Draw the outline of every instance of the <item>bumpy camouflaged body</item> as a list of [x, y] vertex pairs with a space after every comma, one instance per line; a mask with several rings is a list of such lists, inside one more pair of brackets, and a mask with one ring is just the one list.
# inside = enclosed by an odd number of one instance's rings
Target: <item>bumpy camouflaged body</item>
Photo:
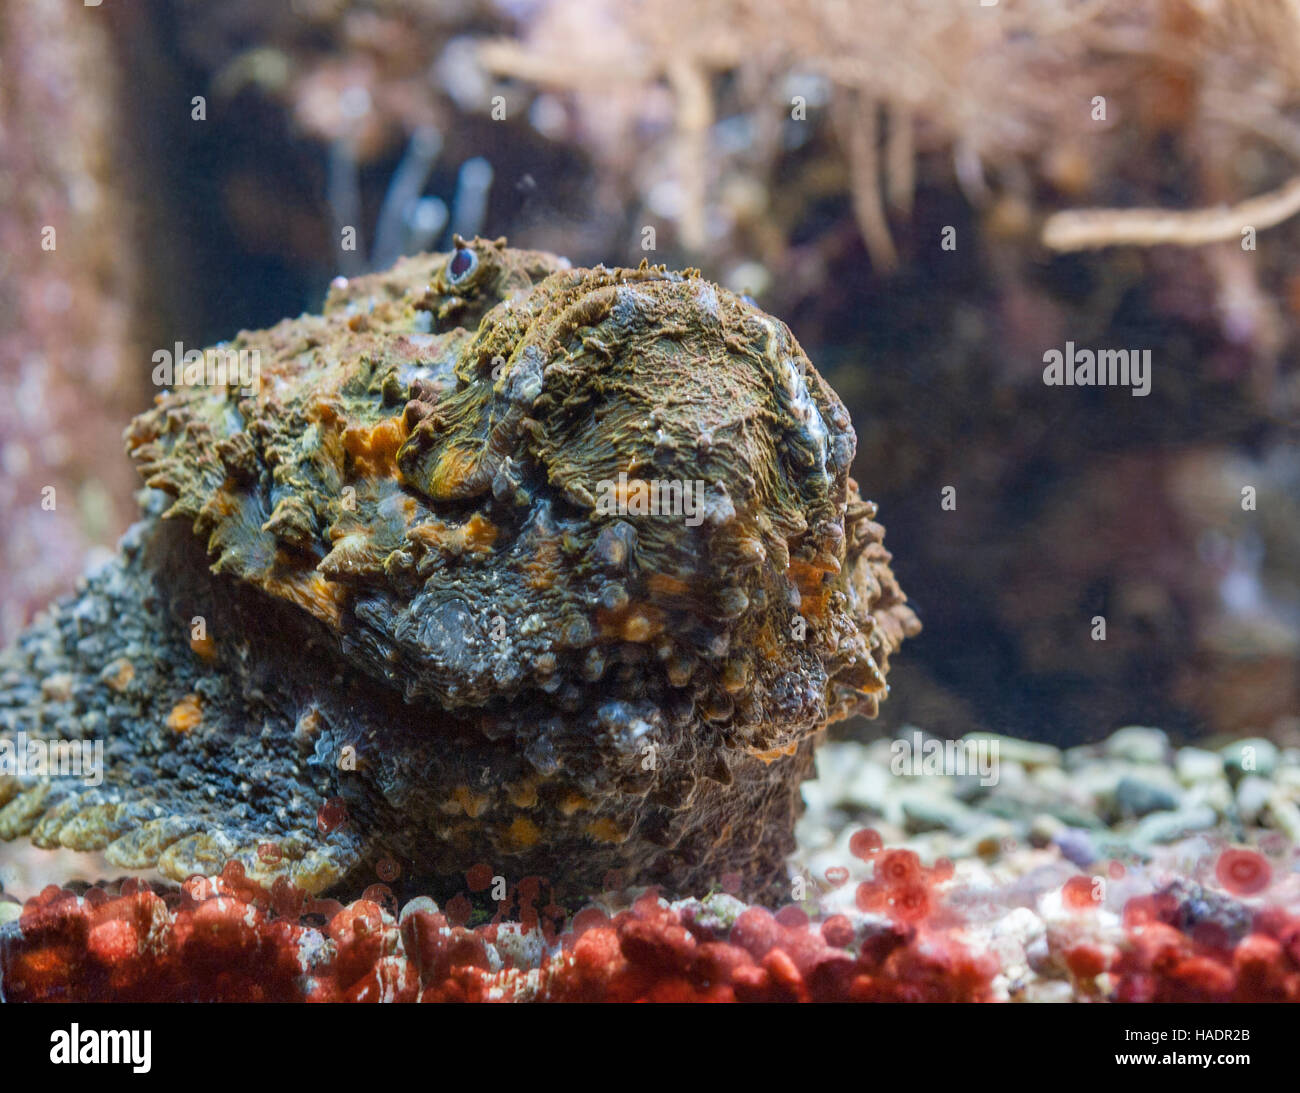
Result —
[[38, 774], [0, 777], [0, 837], [106, 852], [110, 864], [183, 878], [236, 859], [258, 880], [282, 875], [314, 892], [370, 881], [385, 856], [437, 893], [459, 889], [464, 870], [481, 862], [509, 878], [539, 874], [575, 897], [599, 890], [608, 874], [697, 894], [732, 873], [749, 896], [778, 898], [816, 734], [833, 718], [877, 711], [891, 652], [918, 626], [890, 571], [879, 524], [848, 473], [856, 442], [846, 411], [781, 322], [689, 270], [572, 268], [559, 258], [476, 239], [447, 254], [404, 259], [391, 271], [335, 284], [323, 310], [229, 342], [258, 368], [256, 385], [176, 386], [128, 429], [128, 448], [146, 480], [146, 519], [125, 538], [121, 555], [31, 626], [0, 662], [0, 728], [39, 739], [98, 739], [107, 745], [103, 784]]

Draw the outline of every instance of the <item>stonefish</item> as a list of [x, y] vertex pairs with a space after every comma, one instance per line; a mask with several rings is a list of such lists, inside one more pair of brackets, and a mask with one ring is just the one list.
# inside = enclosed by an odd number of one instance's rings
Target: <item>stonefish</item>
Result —
[[390, 271], [334, 284], [321, 315], [305, 315], [227, 344], [259, 366], [256, 386], [183, 384], [165, 392], [127, 429], [128, 448], [145, 481], [144, 518], [124, 538], [119, 555], [31, 625], [0, 661], [0, 735], [38, 742], [103, 741], [103, 782], [30, 772], [0, 776], [0, 838], [103, 853], [116, 870], [155, 870], [178, 881], [234, 860], [263, 882], [282, 876], [313, 893], [369, 884], [382, 861], [434, 894], [457, 890], [468, 867], [484, 864], [508, 878], [537, 874], [574, 897], [599, 891], [609, 874], [691, 895], [726, 881], [754, 898], [779, 898], [814, 743], [827, 722], [878, 708], [891, 652], [919, 626], [892, 574], [874, 509], [849, 475], [856, 442], [847, 412], [782, 323], [691, 270], [574, 268], [559, 258], [476, 238], [447, 254], [405, 258]]

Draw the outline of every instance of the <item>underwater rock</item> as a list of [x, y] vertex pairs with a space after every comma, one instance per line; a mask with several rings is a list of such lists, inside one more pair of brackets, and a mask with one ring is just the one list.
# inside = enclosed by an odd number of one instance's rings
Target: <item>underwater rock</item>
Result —
[[403, 259], [391, 271], [335, 284], [324, 310], [224, 344], [129, 427], [128, 448], [147, 484], [144, 519], [76, 597], [54, 605], [0, 661], [0, 729], [39, 741], [103, 741], [102, 785], [39, 774], [0, 776], [0, 838], [104, 852], [110, 864], [183, 880], [236, 862], [258, 882], [281, 876], [310, 893], [367, 880], [382, 860], [442, 899], [445, 879], [481, 864], [489, 875], [549, 877], [557, 892], [588, 895], [609, 871], [692, 895], [732, 873], [751, 899], [779, 895], [816, 736], [829, 721], [878, 709], [892, 651], [920, 628], [892, 574], [874, 509], [848, 474], [856, 443], [847, 413], [783, 324], [691, 271], [568, 268], [563, 260], [485, 240], [459, 241], [453, 253]]

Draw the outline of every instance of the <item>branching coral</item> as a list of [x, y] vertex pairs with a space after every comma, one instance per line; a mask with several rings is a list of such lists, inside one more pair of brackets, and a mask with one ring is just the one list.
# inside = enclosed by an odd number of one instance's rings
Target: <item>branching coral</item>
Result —
[[1269, 228], [1300, 212], [1300, 179], [1293, 179], [1277, 191], [1244, 201], [1231, 207], [1183, 212], [1153, 209], [1071, 211], [1054, 214], [1043, 226], [1043, 243], [1054, 250], [1067, 251], [1115, 245], [1167, 245], [1196, 246], [1229, 240], [1240, 241], [1244, 232]]
[[[1042, 239], [1052, 249], [1172, 242], [1190, 246], [1235, 237], [1246, 224], [1262, 229], [1295, 212], [1295, 184], [1227, 208], [1229, 195], [1260, 189], [1275, 173], [1251, 178], [1221, 166], [1279, 147], [1294, 158], [1300, 142], [1286, 113], [1300, 101], [1300, 78], [1286, 44], [1300, 40], [1300, 18], [1291, 4], [1156, 0], [1141, 5], [1103, 0], [978, 4], [757, 0], [682, 5], [682, 0], [651, 0], [631, 8], [612, 0], [594, 5], [561, 1], [544, 6], [516, 38], [489, 40], [478, 53], [489, 72], [565, 93], [576, 106], [578, 130], [611, 172], [639, 180], [648, 215], [675, 218], [684, 247], [697, 251], [758, 221], [738, 198], [737, 176], [756, 178], [786, 202], [793, 193], [788, 154], [816, 133], [830, 133], [844, 167], [839, 185], [824, 170], [805, 196], [810, 201], [834, 189], [851, 194], [853, 213], [877, 269], [888, 272], [900, 263], [891, 222], [906, 219], [916, 183], [918, 156], [933, 159], [927, 176], [953, 178], [975, 204], [991, 208], [996, 231], [1035, 222], [1022, 206], [1075, 201], [1112, 189], [1160, 194], [1159, 180], [1133, 173], [1130, 155], [1134, 142], [1174, 138], [1193, 169], [1184, 199], [1217, 207], [1194, 212], [1150, 209], [1067, 211], [1048, 221]], [[660, 198], [668, 181], [679, 198], [665, 205]], [[1012, 214], [996, 200], [1003, 194], [1021, 211]], [[757, 232], [749, 246], [771, 251]]]

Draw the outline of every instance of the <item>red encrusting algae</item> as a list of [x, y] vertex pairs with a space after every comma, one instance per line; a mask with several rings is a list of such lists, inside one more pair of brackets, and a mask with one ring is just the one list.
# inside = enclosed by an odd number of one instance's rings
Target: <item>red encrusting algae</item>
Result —
[[[498, 1001], [826, 1001], [871, 1000], [979, 1001], [988, 998], [996, 964], [952, 939], [931, 936], [919, 926], [929, 894], [894, 922], [873, 918], [857, 922], [842, 914], [815, 921], [801, 906], [789, 905], [776, 913], [729, 898], [668, 904], [650, 889], [617, 914], [591, 904], [562, 930], [564, 911], [549, 904], [537, 910], [546, 882], [524, 877], [499, 907], [518, 910], [518, 925], [501, 919], [470, 929], [471, 903], [463, 894], [441, 911], [429, 900], [415, 900], [396, 917], [392, 893], [380, 884], [346, 907], [292, 890], [281, 882], [266, 890], [233, 863], [217, 878], [198, 877], [163, 895], [138, 882], [127, 882], [117, 895], [96, 887], [81, 895], [52, 886], [28, 902], [0, 952], [6, 995], [13, 1000]], [[892, 852], [899, 877], [922, 877], [923, 871], [907, 852]], [[482, 890], [491, 873], [476, 867], [466, 879], [472, 890]], [[533, 957], [524, 955], [532, 937]]]
[[[927, 869], [911, 850], [884, 850], [873, 831], [854, 841], [874, 871], [851, 895], [860, 912], [830, 913], [812, 903], [772, 911], [721, 895], [669, 904], [651, 888], [617, 913], [591, 903], [566, 922], [563, 909], [543, 901], [546, 881], [528, 876], [510, 889], [491, 922], [471, 928], [472, 903], [462, 894], [441, 911], [430, 899], [413, 900], [399, 913], [392, 891], [378, 883], [350, 906], [312, 897], [281, 880], [266, 889], [233, 862], [216, 878], [195, 877], [179, 888], [159, 892], [138, 881], [77, 893], [51, 886], [27, 902], [19, 919], [0, 931], [0, 971], [7, 1000], [496, 1001], [988, 1001], [1006, 997], [999, 957], [978, 943], [945, 898], [954, 865], [942, 859]], [[1054, 960], [1082, 998], [1123, 1001], [1300, 1001], [1300, 918], [1277, 906], [1250, 909], [1236, 897], [1266, 888], [1271, 874], [1249, 850], [1226, 850], [1213, 871], [1227, 894], [1184, 881], [1128, 900], [1108, 936], [1101, 924], [1103, 888], [1094, 877], [1074, 876], [1060, 888], [1061, 905], [1077, 924], [1096, 923], [1096, 931], [1051, 933]], [[491, 886], [490, 869], [475, 867], [465, 879], [474, 892]]]

